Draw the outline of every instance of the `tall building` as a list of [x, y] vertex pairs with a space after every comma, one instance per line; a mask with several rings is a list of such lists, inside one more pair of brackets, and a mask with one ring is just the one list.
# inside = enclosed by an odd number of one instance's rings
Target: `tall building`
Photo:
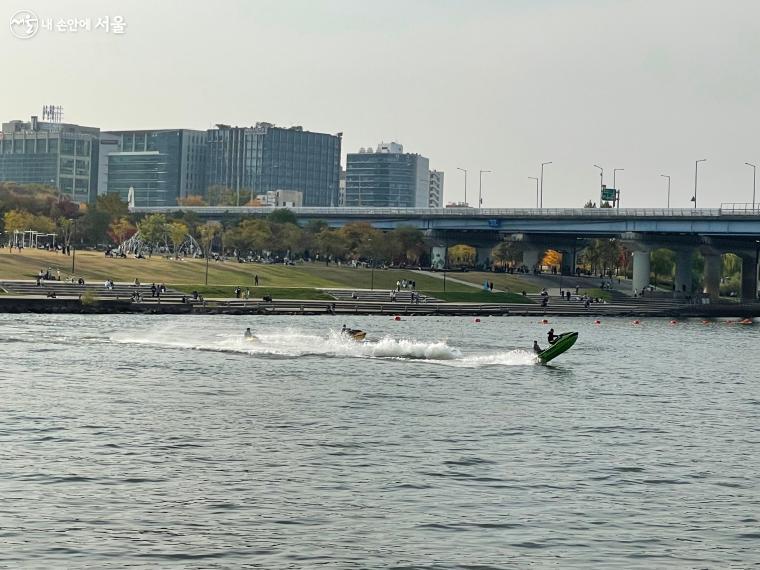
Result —
[[34, 183], [55, 186], [63, 194], [78, 202], [93, 202], [97, 194], [99, 148], [98, 141], [100, 130], [96, 128], [57, 122], [43, 122], [33, 115], [29, 122], [17, 120], [2, 124], [2, 131], [0, 135], [0, 181], [14, 181], [20, 184]]
[[431, 170], [429, 172], [429, 202], [428, 206], [431, 208], [440, 208], [442, 204], [444, 180], [444, 175], [443, 171]]
[[374, 153], [371, 148], [347, 155], [345, 206], [386, 207], [407, 207], [428, 208], [430, 203], [430, 176], [428, 159], [418, 154], [403, 153], [403, 146], [397, 143], [381, 143]]
[[206, 132], [186, 129], [161, 129], [163, 130], [111, 131], [102, 134], [100, 139], [101, 157], [99, 177], [101, 181], [98, 193], [118, 193], [123, 200], [127, 200], [130, 188], [134, 188], [136, 206], [167, 206], [176, 205], [178, 199], [193, 195], [205, 195]]
[[268, 123], [256, 123], [255, 127], [233, 127], [221, 124], [207, 131], [207, 186], [222, 186], [230, 189], [237, 194], [242, 205], [255, 197], [272, 191], [285, 190], [303, 192], [303, 206], [336, 206], [338, 202], [338, 192], [342, 133], [334, 135], [304, 131], [302, 127], [281, 128]]

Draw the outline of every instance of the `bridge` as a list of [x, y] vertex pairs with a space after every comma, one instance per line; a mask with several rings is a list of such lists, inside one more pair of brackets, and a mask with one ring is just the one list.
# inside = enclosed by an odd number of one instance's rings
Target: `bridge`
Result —
[[[705, 258], [705, 292], [714, 298], [719, 295], [721, 254], [731, 252], [742, 258], [742, 300], [755, 300], [758, 294], [758, 259], [760, 251], [760, 205], [742, 204], [722, 204], [719, 209], [649, 209], [577, 208], [571, 209], [387, 208], [344, 207], [340, 208], [290, 208], [302, 226], [313, 220], [323, 221], [331, 227], [339, 227], [354, 222], [366, 222], [380, 230], [391, 230], [400, 227], [413, 227], [424, 231], [432, 245], [431, 260], [444, 260], [447, 246], [463, 243], [477, 248], [479, 261], [485, 260], [494, 246], [505, 239], [520, 242], [523, 247], [523, 264], [529, 267], [535, 266], [545, 250], [551, 248], [562, 253], [562, 272], [572, 272], [576, 265], [576, 255], [593, 238], [620, 238], [633, 252], [633, 287], [640, 291], [650, 282], [650, 254], [653, 249], [668, 248], [676, 254], [675, 288], [679, 294], [691, 295], [691, 265], [694, 252], [698, 249]], [[269, 207], [176, 207], [143, 207], [129, 208], [135, 214], [192, 212], [203, 219], [216, 220], [267, 216], [276, 209]]]

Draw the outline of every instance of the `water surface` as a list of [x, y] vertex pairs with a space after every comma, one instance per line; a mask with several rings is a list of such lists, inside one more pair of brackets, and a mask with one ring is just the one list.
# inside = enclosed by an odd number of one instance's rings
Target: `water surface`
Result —
[[[469, 318], [305, 317], [0, 315], [3, 364], [0, 375], [0, 567], [377, 568], [710, 568], [745, 567], [760, 563], [760, 500], [757, 493], [760, 468], [760, 394], [757, 349], [760, 327], [720, 323], [645, 321], [638, 327], [627, 320], [553, 319], [555, 331], [579, 330], [577, 346], [548, 366], [537, 365], [529, 349], [534, 338], [544, 345], [547, 326], [529, 318]], [[369, 331], [367, 344], [348, 341], [335, 333], [343, 323]], [[251, 326], [261, 341], [252, 345], [241, 340], [244, 327]]]

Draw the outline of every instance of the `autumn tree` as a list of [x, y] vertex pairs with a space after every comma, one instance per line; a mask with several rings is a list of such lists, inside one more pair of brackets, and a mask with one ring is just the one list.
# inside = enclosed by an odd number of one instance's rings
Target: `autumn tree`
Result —
[[137, 227], [125, 217], [112, 221], [110, 225], [109, 224], [108, 234], [118, 246], [135, 234], [137, 230]]
[[173, 247], [173, 251], [175, 258], [178, 257], [179, 249], [186, 238], [188, 234], [188, 226], [182, 222], [177, 220], [167, 223], [166, 230]]

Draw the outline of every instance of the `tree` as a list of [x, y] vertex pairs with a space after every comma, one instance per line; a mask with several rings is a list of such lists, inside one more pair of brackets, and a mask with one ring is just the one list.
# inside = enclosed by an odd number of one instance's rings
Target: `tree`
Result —
[[112, 221], [129, 215], [128, 204], [121, 200], [119, 193], [109, 193], [97, 197], [95, 205], [96, 209], [109, 215], [109, 216]]
[[672, 276], [675, 265], [673, 252], [667, 249], [657, 249], [652, 251], [650, 257], [650, 265], [654, 275], [654, 283], [656, 287], [658, 283], [658, 276]]
[[166, 242], [167, 224], [166, 217], [162, 214], [150, 214], [137, 224], [143, 241], [151, 246], [155, 246], [162, 242]]
[[204, 206], [208, 204], [201, 195], [189, 195], [185, 197], [177, 198], [178, 205], [188, 207]]
[[406, 226], [400, 226], [384, 236], [380, 234], [379, 238], [382, 242], [395, 245], [398, 252], [394, 256], [394, 261], [402, 263], [409, 263], [415, 265], [419, 264], [419, 260], [426, 251], [426, 246], [423, 232], [417, 228]]
[[125, 217], [123, 217], [111, 222], [108, 230], [108, 234], [118, 246], [135, 234], [138, 228]]
[[227, 187], [219, 185], [214, 185], [208, 188], [208, 203], [212, 206], [235, 206], [237, 203], [237, 193], [231, 189]]
[[347, 238], [339, 231], [333, 230], [326, 228], [318, 234], [317, 241], [320, 251], [323, 256], [331, 256], [334, 258], [344, 258], [350, 248], [350, 244]]
[[176, 221], [169, 222], [166, 227], [170, 239], [173, 246], [173, 250], [175, 258], [178, 256], [179, 248], [187, 237], [188, 233], [188, 229], [187, 225], [180, 221]]
[[596, 208], [596, 203], [591, 201], [592, 200], [588, 200], [584, 205], [583, 207], [586, 208]]
[[549, 249], [545, 253], [541, 262], [542, 265], [551, 266], [561, 266], [562, 254], [555, 250]]
[[522, 246], [518, 242], [503, 241], [491, 250], [491, 258], [495, 260], [497, 263], [501, 263], [502, 267], [506, 267], [509, 262], [521, 263], [523, 250]]
[[111, 222], [109, 214], [93, 208], [87, 210], [78, 223], [77, 227], [80, 240], [93, 244], [104, 243], [107, 239], [107, 231]]
[[298, 222], [295, 213], [285, 207], [280, 209], [276, 209], [268, 215], [268, 219], [270, 222], [284, 224], [288, 223], [289, 224], [297, 225]]
[[12, 210], [4, 214], [3, 218], [4, 222], [4, 226], [6, 233], [10, 234], [14, 231], [21, 231], [32, 230], [45, 233], [55, 233], [55, 222], [46, 216], [36, 215], [29, 212], [18, 210]]
[[467, 265], [474, 265], [477, 254], [476, 248], [466, 245], [461, 244], [448, 248], [448, 254], [450, 265], [456, 265], [460, 266]]

